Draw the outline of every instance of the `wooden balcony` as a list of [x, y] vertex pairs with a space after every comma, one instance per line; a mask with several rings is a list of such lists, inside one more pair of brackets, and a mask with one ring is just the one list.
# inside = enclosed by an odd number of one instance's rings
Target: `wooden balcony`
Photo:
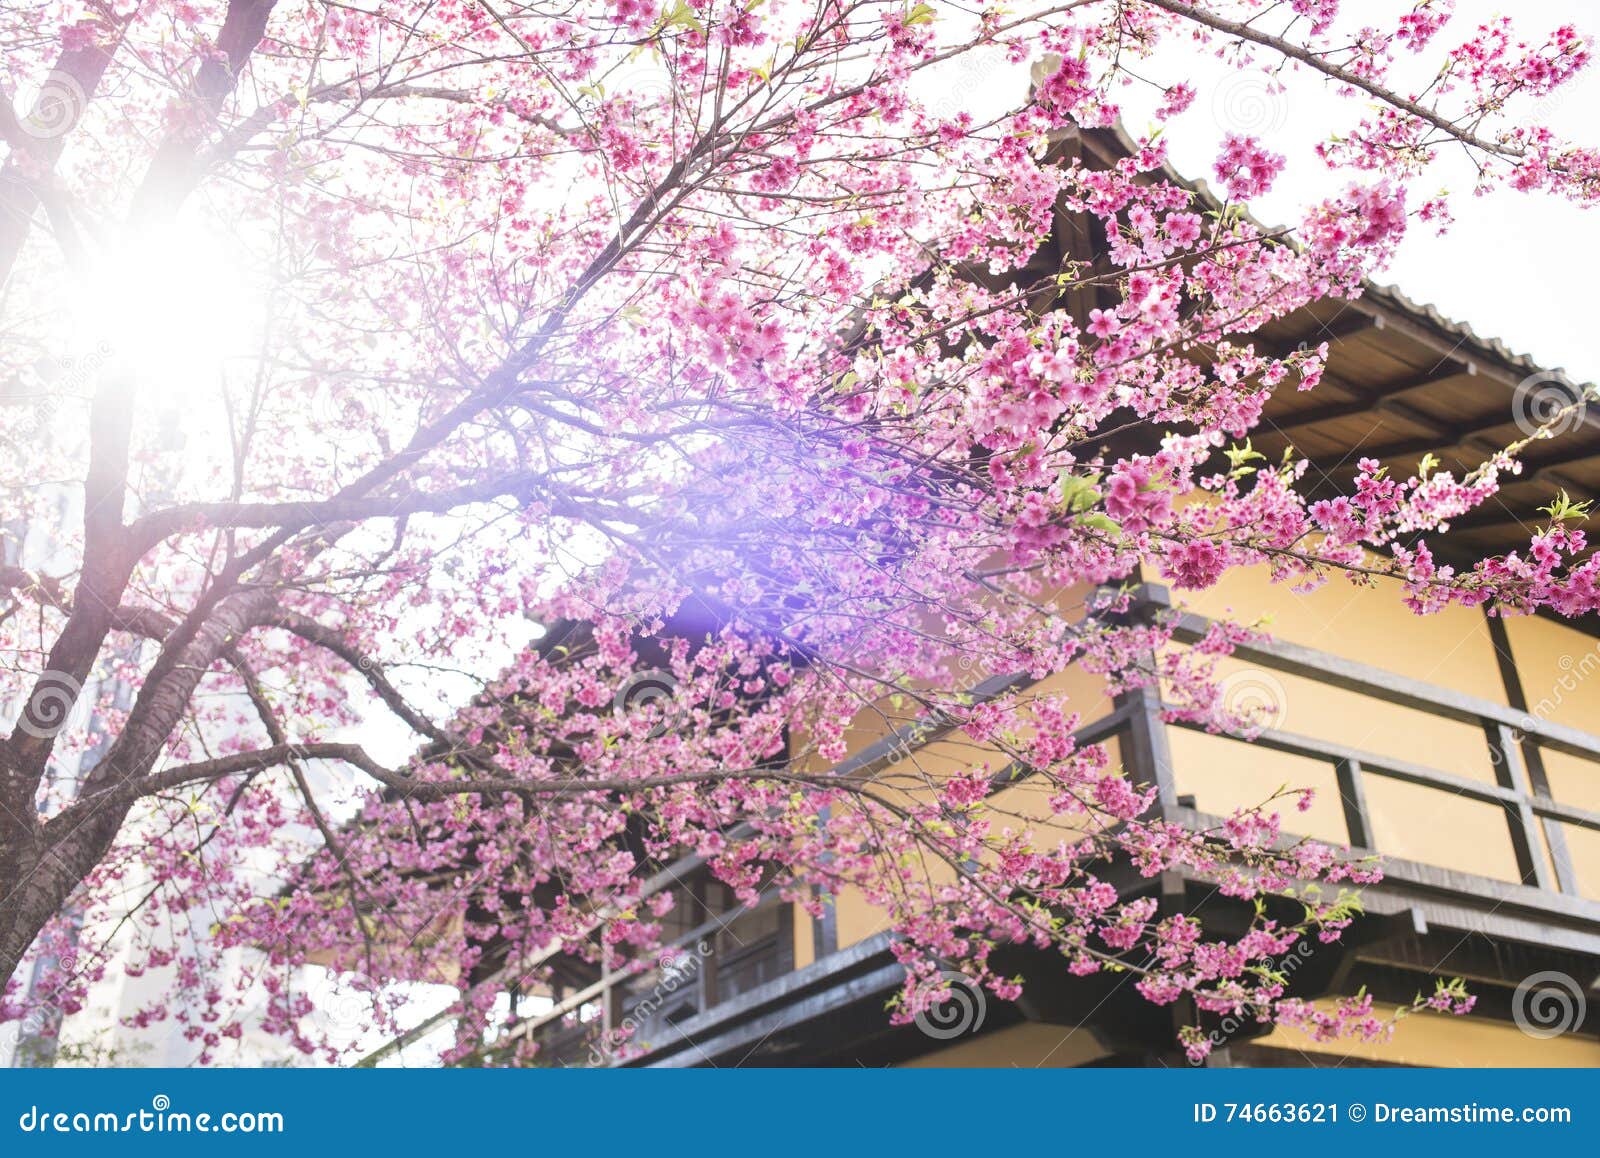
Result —
[[647, 883], [647, 896], [667, 888], [694, 894], [682, 903], [684, 910], [712, 915], [671, 939], [656, 953], [656, 967], [640, 973], [608, 973], [569, 994], [558, 994], [547, 1010], [527, 1019], [494, 1043], [493, 1052], [508, 1050], [524, 1037], [538, 1041], [540, 1064], [563, 1066], [612, 1066], [682, 1040], [678, 1027], [720, 1006], [730, 1005], [794, 972], [792, 908], [771, 889], [753, 906], [709, 904], [706, 896], [708, 881], [699, 858], [684, 858]]
[[[1384, 857], [1385, 882], [1369, 891], [1370, 906], [1380, 911], [1393, 900], [1417, 907], [1420, 914], [1456, 920], [1460, 909], [1480, 910], [1474, 928], [1515, 939], [1526, 937], [1600, 955], [1600, 900], [1583, 894], [1567, 844], [1565, 826], [1600, 833], [1600, 814], [1554, 799], [1544, 769], [1543, 752], [1557, 752], [1586, 761], [1600, 780], [1600, 737], [1538, 717], [1530, 711], [1421, 682], [1372, 666], [1283, 641], [1238, 646], [1234, 656], [1252, 665], [1480, 729], [1484, 738], [1483, 767], [1492, 772], [1492, 779], [1430, 765], [1426, 750], [1406, 759], [1269, 728], [1249, 742], [1258, 747], [1323, 763], [1333, 769], [1349, 846]], [[1442, 795], [1500, 808], [1517, 865], [1515, 882], [1465, 868], [1398, 859], [1377, 840], [1368, 786], [1376, 779], [1410, 784]], [[1218, 819], [1199, 812], [1178, 793], [1167, 730], [1195, 725], [1162, 723], [1145, 693], [1136, 693], [1125, 756], [1134, 777], [1159, 786], [1164, 816], [1188, 826], [1208, 826]], [[1172, 614], [1166, 590], [1148, 583], [1140, 590], [1138, 613]], [[1206, 633], [1210, 620], [1186, 613], [1177, 615], [1176, 639], [1191, 643]], [[1406, 823], [1429, 825], [1432, 813], [1424, 807]]]
[[[1294, 983], [1311, 997], [1366, 986], [1380, 998], [1406, 1001], [1427, 974], [1470, 976], [1488, 1014], [1509, 1016], [1509, 987], [1539, 968], [1559, 968], [1587, 981], [1600, 973], [1600, 900], [1584, 894], [1566, 843], [1568, 828], [1600, 834], [1600, 814], [1557, 800], [1544, 773], [1543, 754], [1554, 751], [1586, 761], [1600, 778], [1600, 739], [1518, 707], [1474, 697], [1290, 642], [1266, 642], [1238, 647], [1234, 657], [1257, 668], [1473, 727], [1483, 736], [1483, 768], [1435, 767], [1424, 749], [1403, 758], [1283, 730], [1215, 739], [1316, 763], [1331, 771], [1348, 845], [1383, 857], [1384, 881], [1363, 890], [1364, 917]], [[791, 907], [769, 894], [753, 909], [729, 908], [673, 939], [666, 971], [602, 978], [516, 1029], [540, 1040], [544, 1061], [559, 1065], [815, 1064], [822, 1061], [901, 1061], [931, 1045], [912, 1030], [890, 1028], [883, 1006], [904, 977], [884, 932], [839, 948], [825, 923], [817, 927], [815, 961], [795, 968]], [[1067, 979], [1057, 957], [1019, 952], [1016, 968], [1030, 977], [1027, 995], [1016, 1007], [988, 1003], [992, 1027], [1038, 1019], [1056, 1024], [1096, 1021], [1100, 1037], [1128, 1053], [1170, 1039], [1173, 1016], [1100, 979]], [[1383, 846], [1371, 797], [1378, 783], [1400, 783], [1420, 790], [1406, 825], [1436, 824], [1431, 798], [1488, 806], [1501, 816], [1515, 863], [1515, 876], [1397, 857]], [[1155, 810], [1163, 819], [1199, 830], [1220, 823], [1180, 790], [1182, 782], [1227, 775], [1226, 767], [1190, 768], [1174, 752], [1176, 735], [1199, 726], [1164, 722], [1157, 694], [1140, 690], [1118, 697], [1111, 711], [1079, 730], [1080, 744], [1116, 741], [1130, 777], [1159, 789]], [[1221, 932], [1241, 918], [1216, 901], [1209, 881], [1169, 873], [1154, 881], [1111, 869], [1127, 896], [1154, 892], [1169, 907], [1198, 912]], [[942, 728], [921, 723], [886, 737], [841, 765], [840, 773], [871, 774], [938, 738]], [[1173, 609], [1165, 588], [1148, 583], [1138, 590], [1130, 615], [1171, 617], [1180, 643], [1203, 637], [1209, 620]], [[670, 887], [704, 868], [688, 857], [657, 876], [647, 889]], [[729, 929], [759, 918], [762, 936], [729, 937]], [[979, 686], [980, 697], [1021, 684], [1008, 676]], [[605, 1036], [620, 1027], [630, 1031], [626, 1049]], [[996, 787], [1017, 783], [1015, 769], [996, 775]]]

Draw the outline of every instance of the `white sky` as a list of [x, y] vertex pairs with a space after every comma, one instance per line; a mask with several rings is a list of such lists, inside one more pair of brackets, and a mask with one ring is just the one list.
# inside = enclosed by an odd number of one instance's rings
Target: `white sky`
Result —
[[[1482, 337], [1499, 337], [1514, 351], [1531, 355], [1547, 368], [1562, 367], [1577, 381], [1600, 381], [1600, 324], [1596, 320], [1592, 265], [1600, 256], [1600, 209], [1585, 210], [1552, 196], [1501, 191], [1475, 199], [1469, 169], [1453, 163], [1413, 191], [1412, 206], [1442, 186], [1451, 190], [1456, 225], [1441, 239], [1429, 229], [1412, 228], [1394, 264], [1373, 280], [1394, 283], [1415, 301], [1435, 305], [1444, 316], [1470, 323]], [[1259, 219], [1272, 224], [1297, 220], [1299, 207], [1340, 187], [1350, 178], [1329, 172], [1311, 150], [1335, 130], [1353, 124], [1363, 112], [1359, 101], [1337, 98], [1309, 73], [1286, 74], [1286, 92], [1271, 94], [1261, 76], [1233, 72], [1185, 44], [1163, 52], [1145, 73], [1170, 80], [1187, 76], [1199, 92], [1194, 104], [1174, 125], [1168, 140], [1171, 161], [1187, 177], [1208, 177], [1223, 132], [1255, 132], [1288, 158], [1288, 167], [1271, 193], [1251, 206]], [[1514, 8], [1478, 0], [1459, 0], [1455, 17], [1420, 59], [1435, 64], [1482, 20], [1507, 11], [1521, 35], [1538, 42], [1563, 22], [1600, 37], [1600, 5], [1572, 0], [1541, 0]], [[1600, 66], [1593, 65], [1539, 110], [1539, 118], [1562, 136], [1582, 144], [1600, 145]], [[1341, 25], [1392, 24], [1397, 15], [1410, 9], [1409, 0], [1345, 0]], [[1121, 94], [1128, 128], [1141, 129], [1155, 102], [1136, 87]]]

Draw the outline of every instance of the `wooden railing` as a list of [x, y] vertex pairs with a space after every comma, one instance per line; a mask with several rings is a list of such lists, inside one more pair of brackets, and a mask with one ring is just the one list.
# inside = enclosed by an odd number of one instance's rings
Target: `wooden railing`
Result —
[[[1354, 850], [1380, 855], [1364, 784], [1366, 776], [1383, 777], [1498, 806], [1504, 812], [1521, 887], [1456, 869], [1401, 865], [1397, 878], [1484, 908], [1506, 904], [1508, 887], [1522, 907], [1578, 918], [1600, 929], [1600, 903], [1582, 899], [1560, 824], [1600, 831], [1600, 815], [1553, 799], [1539, 753], [1552, 750], [1593, 762], [1600, 777], [1600, 738], [1501, 703], [1477, 698], [1293, 643], [1266, 641], [1236, 645], [1234, 659], [1482, 729], [1493, 780], [1475, 779], [1418, 762], [1275, 729], [1232, 740], [1330, 765], [1338, 788], [1348, 840]], [[674, 941], [672, 948], [701, 951], [697, 972], [645, 1015], [637, 1014], [639, 994], [626, 974], [608, 975], [518, 1026], [512, 1036], [531, 1034], [545, 1044], [545, 1056], [555, 1064], [585, 1064], [581, 1055], [613, 1062], [618, 1055], [598, 1044], [622, 1022], [633, 1022], [635, 1044], [653, 1044], [684, 1013], [699, 1022], [720, 1006], [745, 1006], [760, 994], [719, 992], [719, 954], [704, 949], [723, 924], [745, 909], [716, 917]], [[1116, 697], [1113, 711], [1078, 730], [1079, 745], [1118, 739], [1125, 768], [1135, 781], [1158, 788], [1155, 811], [1165, 819], [1194, 826], [1216, 823], [1180, 794], [1168, 731], [1174, 727], [1204, 730], [1197, 724], [1165, 722], [1158, 692], [1139, 688]], [[933, 718], [908, 725], [858, 752], [836, 770], [842, 775], [870, 776], [944, 736], [957, 725]], [[1128, 617], [1166, 617], [1179, 643], [1194, 643], [1212, 627], [1210, 619], [1173, 609], [1165, 587], [1145, 583], [1135, 591]], [[646, 896], [704, 867], [699, 857], [685, 857], [645, 883]], [[986, 699], [1027, 685], [1023, 676], [999, 676], [974, 688], [974, 700]], [[1026, 778], [1026, 770], [1012, 766], [993, 776], [996, 791]], [[818, 960], [806, 973], [827, 969], [829, 946], [819, 934]], [[762, 990], [779, 984], [762, 974]], [[780, 967], [793, 970], [792, 954]], [[767, 894], [761, 904], [782, 903]]]
[[[1233, 657], [1261, 667], [1482, 729], [1486, 744], [1486, 759], [1494, 774], [1493, 783], [1407, 760], [1269, 728], [1249, 741], [1257, 746], [1330, 764], [1334, 770], [1350, 845], [1357, 849], [1377, 852], [1363, 780], [1366, 775], [1380, 776], [1500, 806], [1505, 814], [1519, 877], [1525, 885], [1575, 896], [1581, 895], [1561, 823], [1600, 832], [1600, 814], [1554, 800], [1539, 751], [1552, 750], [1593, 762], [1600, 778], [1600, 738], [1503, 704], [1414, 680], [1373, 666], [1287, 642], [1263, 641], [1237, 645]], [[1191, 644], [1204, 636], [1213, 622], [1197, 615], [1172, 611], [1166, 590], [1148, 583], [1138, 591], [1136, 613], [1171, 616], [1176, 640]], [[1147, 770], [1173, 795], [1171, 758], [1169, 753]], [[1550, 852], [1549, 863], [1541, 853], [1540, 829]]]
[[[552, 1003], [550, 1008], [520, 1023], [494, 1043], [494, 1052], [509, 1050], [527, 1036], [539, 1042], [541, 1060], [554, 1065], [610, 1064], [664, 1040], [675, 1041], [672, 1025], [745, 993], [794, 968], [792, 933], [787, 906], [775, 889], [763, 893], [756, 904], [721, 912], [667, 943], [653, 954], [657, 967], [645, 973], [605, 972], [598, 980]], [[771, 910], [780, 914], [775, 933], [756, 939], [729, 943], [729, 931], [739, 919]], [[658, 877], [699, 871], [700, 863], [694, 858], [687, 858]], [[672, 881], [652, 879], [646, 895], [659, 891]]]

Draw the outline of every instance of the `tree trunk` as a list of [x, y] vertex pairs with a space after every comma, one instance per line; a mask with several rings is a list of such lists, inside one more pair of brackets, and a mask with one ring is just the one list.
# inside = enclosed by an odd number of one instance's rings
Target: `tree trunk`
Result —
[[63, 910], [78, 887], [109, 850], [129, 808], [122, 800], [109, 800], [86, 812], [70, 830], [54, 834], [47, 841], [43, 826], [38, 823], [32, 802], [3, 800], [0, 809], [6, 815], [0, 827], [0, 990], [11, 981], [36, 938], [52, 917]]

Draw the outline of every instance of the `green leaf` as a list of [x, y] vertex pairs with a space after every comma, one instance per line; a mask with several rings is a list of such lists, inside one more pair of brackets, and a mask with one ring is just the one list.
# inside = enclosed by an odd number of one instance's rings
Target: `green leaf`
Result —
[[1058, 475], [1058, 485], [1061, 496], [1061, 508], [1071, 513], [1078, 514], [1089, 510], [1100, 501], [1101, 495], [1096, 486], [1102, 477], [1098, 473], [1087, 476], [1078, 476], [1064, 468]]
[[698, 33], [704, 33], [705, 27], [686, 0], [678, 0], [676, 6], [669, 10], [664, 12], [662, 18], [663, 26], [668, 28], [679, 27], [687, 28]]
[[925, 3], [917, 3], [909, 12], [903, 22], [907, 27], [934, 21], [936, 14], [935, 9]]
[[1253, 448], [1251, 442], [1248, 438], [1243, 446], [1234, 445], [1225, 449], [1224, 453], [1230, 464], [1230, 473], [1229, 477], [1236, 480], [1254, 472], [1256, 468], [1246, 464], [1258, 460], [1265, 461], [1265, 456]]
[[1563, 488], [1548, 506], [1539, 508], [1540, 512], [1549, 516], [1552, 521], [1561, 522], [1572, 520], [1583, 520], [1589, 517], [1593, 500], [1574, 503]]
[[1078, 525], [1091, 529], [1103, 531], [1110, 534], [1121, 534], [1122, 529], [1117, 522], [1101, 512], [1089, 512], [1078, 517], [1077, 521]]

